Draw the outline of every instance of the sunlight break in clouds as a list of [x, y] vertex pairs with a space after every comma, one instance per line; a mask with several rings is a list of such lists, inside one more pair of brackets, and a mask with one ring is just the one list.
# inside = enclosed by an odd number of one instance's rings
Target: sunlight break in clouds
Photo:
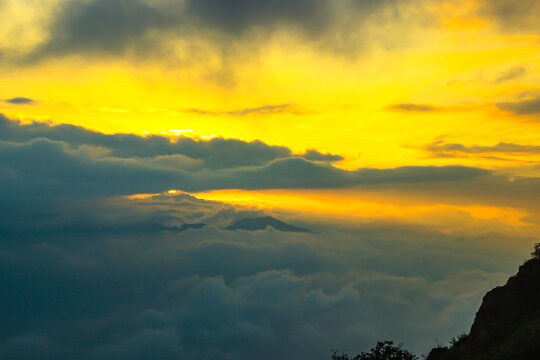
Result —
[[32, 1], [0, 0], [0, 266], [3, 275], [0, 280], [0, 359], [329, 359], [333, 347], [353, 354], [368, 350], [379, 340], [390, 339], [424, 355], [434, 346], [468, 330], [485, 291], [501, 284], [528, 255], [540, 231], [540, 106], [540, 39], [537, 1], [332, 0], [52, 0]]

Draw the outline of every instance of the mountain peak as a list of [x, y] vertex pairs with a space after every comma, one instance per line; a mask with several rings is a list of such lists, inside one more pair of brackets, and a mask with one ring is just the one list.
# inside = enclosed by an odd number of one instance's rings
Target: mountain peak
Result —
[[290, 232], [309, 233], [313, 232], [311, 230], [291, 225], [274, 218], [270, 216], [263, 216], [265, 217], [250, 218], [246, 218], [239, 220], [224, 229], [233, 231], [240, 230], [244, 230], [251, 231], [264, 230], [268, 227], [271, 227], [279, 231]]

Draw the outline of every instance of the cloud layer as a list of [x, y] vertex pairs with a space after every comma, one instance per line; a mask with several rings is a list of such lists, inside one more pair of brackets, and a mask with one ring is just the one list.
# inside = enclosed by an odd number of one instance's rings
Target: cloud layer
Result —
[[32, 62], [54, 57], [76, 54], [88, 54], [98, 56], [114, 56], [130, 54], [139, 57], [151, 57], [157, 53], [174, 51], [166, 44], [180, 39], [184, 44], [207, 43], [221, 49], [222, 54], [233, 52], [243, 42], [260, 44], [277, 34], [286, 32], [300, 37], [321, 47], [338, 49], [342, 52], [355, 51], [361, 41], [352, 40], [371, 18], [390, 11], [394, 20], [399, 17], [401, 4], [406, 4], [411, 0], [388, 0], [375, 2], [368, 0], [340, 0], [334, 1], [312, 0], [294, 0], [285, 2], [277, 0], [258, 0], [254, 1], [238, 0], [229, 1], [203, 0], [93, 0], [89, 1], [68, 1], [60, 3], [53, 11], [50, 21], [48, 38], [33, 50], [27, 59]]
[[[181, 138], [175, 143], [164, 137], [142, 137], [124, 134], [107, 135], [72, 126], [26, 125], [0, 117], [0, 270], [4, 276], [0, 277], [0, 357], [14, 359], [270, 359], [328, 359], [331, 347], [356, 352], [368, 349], [378, 340], [390, 338], [418, 352], [426, 352], [436, 339], [443, 341], [467, 329], [484, 292], [504, 280], [527, 254], [532, 240], [493, 234], [480, 237], [464, 236], [416, 225], [405, 225], [392, 221], [342, 226], [326, 219], [250, 209], [199, 199], [184, 193], [168, 194], [170, 188], [194, 191], [213, 189], [319, 188], [362, 187], [384, 192], [406, 191], [432, 197], [465, 198], [474, 203], [515, 201], [520, 206], [537, 206], [538, 179], [508, 179], [482, 169], [462, 167], [409, 167], [347, 171], [328, 165], [339, 157], [312, 149], [301, 155], [292, 155], [289, 149], [260, 143], [223, 139], [201, 140]], [[224, 228], [246, 217], [272, 216], [310, 230], [314, 233], [284, 233], [269, 228], [259, 231], [228, 231]], [[184, 224], [206, 223], [205, 227], [188, 229]], [[142, 193], [162, 193], [148, 197], [124, 197]]]
[[[49, 187], [49, 191], [73, 188], [69, 196], [74, 196], [78, 188], [96, 187], [104, 182], [98, 179], [107, 179], [109, 190], [119, 195], [146, 192], [158, 192], [173, 188], [191, 192], [218, 189], [276, 189], [299, 188], [334, 188], [395, 183], [414, 183], [460, 181], [473, 179], [489, 175], [489, 171], [459, 166], [437, 167], [403, 167], [392, 169], [359, 169], [355, 171], [343, 170], [324, 163], [341, 159], [335, 155], [310, 150], [302, 156], [293, 156], [288, 148], [269, 146], [259, 141], [249, 142], [217, 138], [209, 140], [195, 140], [183, 137], [174, 142], [167, 138], [159, 136], [143, 137], [125, 134], [107, 135], [68, 125], [50, 126], [43, 124], [20, 125], [5, 118], [0, 125], [2, 129], [1, 144], [4, 150], [0, 158], [6, 174], [5, 180], [14, 191], [21, 192], [28, 184], [20, 183], [18, 174], [35, 173], [33, 181]], [[143, 189], [145, 183], [149, 184], [147, 190]]]
[[[26, 214], [26, 223], [11, 221], [3, 230], [0, 252], [0, 266], [3, 273], [1, 298], [0, 355], [16, 359], [67, 359], [75, 357], [86, 359], [170, 359], [174, 358], [199, 359], [253, 358], [270, 359], [327, 359], [333, 346], [352, 351], [365, 350], [382, 337], [404, 342], [416, 351], [425, 351], [434, 343], [433, 336], [446, 339], [468, 326], [484, 291], [503, 280], [528, 249], [522, 245], [528, 241], [492, 235], [488, 238], [459, 239], [439, 233], [391, 224], [341, 229], [327, 224], [303, 223], [318, 230], [318, 234], [286, 233], [271, 230], [252, 232], [222, 230], [220, 224], [247, 215], [246, 210], [195, 199], [186, 195], [161, 195], [145, 201], [118, 202], [81, 200], [75, 206], [66, 202], [49, 205], [39, 214]], [[168, 231], [166, 224], [184, 222], [188, 219], [207, 222], [209, 226], [182, 232]], [[514, 247], [492, 245], [513, 241]]]

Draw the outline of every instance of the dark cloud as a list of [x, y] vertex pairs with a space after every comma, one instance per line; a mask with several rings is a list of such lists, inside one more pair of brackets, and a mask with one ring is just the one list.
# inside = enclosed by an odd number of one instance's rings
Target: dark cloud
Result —
[[[467, 328], [484, 292], [505, 279], [528, 252], [528, 240], [509, 238], [494, 234], [487, 238], [457, 238], [446, 234], [390, 224], [342, 229], [332, 225], [306, 224], [321, 230], [320, 234], [286, 233], [270, 230], [258, 232], [230, 232], [221, 230], [205, 218], [210, 225], [203, 229], [172, 233], [156, 227], [153, 231], [137, 232], [129, 227], [139, 222], [166, 221], [171, 217], [199, 213], [201, 207], [219, 213], [225, 204], [210, 203], [184, 196], [162, 196], [148, 202], [118, 204], [82, 202], [72, 211], [59, 205], [51, 209], [62, 214], [52, 220], [58, 231], [51, 232], [42, 224], [33, 225], [37, 231], [31, 235], [23, 229], [30, 225], [22, 222], [8, 224], [20, 230], [3, 236], [0, 245], [0, 284], [3, 290], [0, 294], [0, 356], [5, 358], [52, 359], [225, 359], [274, 359], [278, 358], [327, 359], [330, 348], [337, 347], [353, 352], [368, 349], [377, 339], [390, 337], [420, 352], [433, 345], [433, 338], [446, 339]], [[112, 233], [108, 229], [110, 216], [123, 227]], [[169, 213], [163, 214], [163, 201], [171, 199]], [[491, 243], [512, 243], [512, 247], [494, 247]]]
[[[471, 237], [390, 222], [342, 227], [320, 218], [267, 213], [199, 199], [186, 194], [168, 195], [167, 189], [202, 190], [220, 188], [301, 188], [361, 186], [379, 191], [418, 193], [431, 199], [463, 198], [472, 203], [501, 202], [513, 205], [525, 199], [537, 206], [539, 179], [505, 178], [481, 169], [461, 167], [410, 167], [348, 171], [295, 156], [271, 160], [261, 165], [213, 169], [206, 167], [176, 168], [155, 163], [172, 144], [162, 137], [148, 139], [131, 135], [106, 135], [71, 126], [21, 125], [0, 117], [0, 289], [0, 359], [204, 359], [328, 359], [330, 348], [339, 348], [355, 354], [367, 349], [380, 339], [390, 338], [422, 353], [435, 344], [433, 338], [446, 339], [467, 329], [484, 292], [503, 281], [528, 254], [533, 239], [512, 238], [497, 234], [481, 237]], [[226, 226], [244, 218], [259, 218], [271, 215], [315, 233], [280, 232], [271, 228], [254, 232], [222, 230]], [[221, 151], [205, 143], [194, 142], [195, 151]], [[130, 199], [118, 196], [136, 193], [162, 193], [154, 196]], [[178, 231], [183, 224], [203, 224], [207, 226]], [[240, 142], [241, 151], [250, 151], [252, 143]]]
[[187, 175], [179, 171], [170, 171], [154, 168], [143, 163], [134, 161], [101, 159], [96, 160], [84, 152], [70, 152], [62, 143], [39, 138], [25, 143], [15, 143], [0, 141], [0, 167], [2, 171], [1, 179], [4, 189], [2, 197], [24, 196], [31, 197], [39, 197], [44, 196], [43, 191], [48, 192], [47, 196], [54, 194], [58, 196], [81, 197], [104, 196], [152, 192], [159, 192], [173, 188], [181, 188], [183, 183], [193, 183]]
[[[248, 42], [263, 43], [269, 37], [284, 30], [313, 42], [324, 43], [326, 48], [341, 48], [344, 52], [345, 46], [337, 46], [338, 42], [354, 38], [351, 34], [359, 31], [367, 20], [389, 8], [393, 9], [394, 18], [399, 12], [398, 5], [410, 0], [387, 0], [383, 1], [361, 0], [341, 0], [335, 1], [313, 0], [258, 0], [254, 1], [240, 0], [221, 1], [217, 0], [169, 0], [165, 1], [125, 0], [99, 0], [77, 1], [70, 0], [61, 3], [52, 16], [49, 31], [50, 37], [29, 55], [29, 61], [37, 61], [44, 58], [74, 54], [115, 55], [135, 54], [137, 58], [150, 57], [176, 39], [181, 39], [184, 45], [206, 42], [214, 45], [222, 55], [236, 51], [239, 42], [248, 38]], [[358, 42], [348, 44], [346, 51], [351, 51], [358, 46]]]
[[344, 160], [343, 156], [332, 154], [323, 154], [321, 153], [315, 149], [308, 149], [302, 156], [304, 159], [312, 161], [316, 161], [333, 162]]
[[26, 105], [35, 103], [35, 100], [29, 98], [23, 97], [13, 97], [15, 98], [7, 99], [4, 101], [7, 102], [7, 103], [17, 105]]
[[[288, 148], [280, 146], [271, 146], [257, 140], [250, 142], [232, 139], [214, 138], [210, 140], [200, 140], [181, 137], [172, 142], [168, 137], [154, 135], [145, 137], [129, 134], [122, 134], [108, 135], [71, 125], [62, 125], [50, 126], [49, 124], [37, 123], [22, 125], [0, 115], [0, 140], [22, 142], [41, 137], [56, 141], [62, 141], [75, 148], [85, 145], [102, 148], [109, 152], [111, 156], [121, 158], [155, 158], [155, 162], [174, 164], [179, 162], [188, 163], [190, 159], [202, 160], [205, 167], [216, 168], [261, 165], [273, 160], [290, 156], [292, 152]], [[181, 155], [188, 158], [179, 159], [173, 155]]]
[[423, 104], [401, 103], [403, 104], [398, 104], [390, 105], [388, 108], [391, 110], [409, 112], [431, 112], [439, 110], [436, 106]]
[[174, 15], [180, 11], [180, 2], [172, 2], [173, 7], [168, 12], [142, 0], [91, 0], [89, 1], [63, 1], [54, 14], [50, 28], [50, 39], [39, 47], [30, 55], [30, 59], [36, 60], [45, 57], [73, 54], [73, 53], [122, 54], [134, 47], [147, 46], [149, 52], [153, 47], [150, 42], [145, 41], [145, 37], [150, 30], [165, 30], [175, 26], [179, 19]]
[[[217, 189], [341, 188], [354, 186], [399, 183], [450, 182], [469, 180], [491, 175], [488, 170], [458, 166], [434, 167], [403, 167], [392, 169], [359, 169], [355, 171], [343, 170], [321, 162], [314, 162], [291, 154], [289, 149], [281, 147], [271, 147], [259, 141], [249, 142], [218, 138], [206, 141], [181, 138], [175, 143], [161, 136], [142, 137], [127, 134], [107, 135], [69, 125], [51, 126], [44, 124], [21, 125], [0, 117], [0, 148], [0, 164], [7, 194], [33, 193], [41, 188], [56, 194], [64, 193], [71, 196], [105, 196], [140, 193], [155, 193], [171, 189], [179, 189], [190, 192]], [[203, 159], [206, 166], [202, 167], [191, 159]], [[34, 174], [27, 178], [23, 174]]]
[[198, 191], [212, 189], [311, 189], [334, 188], [341, 188], [399, 183], [450, 182], [468, 180], [490, 175], [490, 171], [481, 169], [458, 166], [434, 167], [402, 167], [391, 169], [375, 169], [365, 168], [354, 171], [343, 170], [326, 164], [316, 163], [300, 158], [288, 158], [274, 161], [266, 165], [258, 167], [247, 167], [235, 169], [225, 169], [221, 171], [214, 171], [211, 176], [205, 173], [194, 173], [195, 179], [194, 187], [186, 191]]
[[524, 31], [538, 33], [540, 28], [537, 15], [540, 11], [540, 4], [535, 0], [482, 0], [481, 3], [480, 10], [481, 14], [489, 17], [495, 20], [502, 30], [511, 31]]
[[456, 166], [440, 167], [406, 167], [391, 169], [361, 169], [354, 171], [342, 170], [328, 165], [315, 163], [299, 158], [290, 158], [273, 161], [266, 165], [217, 170], [197, 170], [193, 171], [155, 167], [153, 163], [140, 159], [95, 158], [85, 151], [71, 151], [61, 143], [43, 139], [38, 139], [23, 143], [0, 142], [0, 166], [2, 170], [3, 197], [21, 196], [40, 197], [42, 191], [59, 196], [82, 197], [122, 195], [141, 193], [156, 193], [171, 189], [179, 189], [190, 192], [195, 192], [216, 189], [250, 189], [341, 188], [364, 185], [375, 185], [395, 183], [414, 183], [460, 181], [474, 179], [491, 174], [486, 170]]
[[325, 31], [332, 21], [333, 10], [332, 3], [324, 0], [295, 0], [286, 2], [278, 0], [258, 0], [254, 1], [242, 0], [221, 1], [217, 0], [187, 0], [186, 12], [207, 26], [233, 34], [241, 34], [256, 27], [269, 28], [287, 24], [296, 27], [309, 34], [317, 35]]
[[514, 67], [502, 73], [495, 79], [494, 83], [500, 83], [508, 81], [517, 78], [521, 76], [526, 73], [526, 68], [521, 66], [517, 66], [519, 67]]
[[504, 111], [509, 112], [515, 115], [534, 115], [540, 113], [540, 97], [519, 101], [513, 102], [505, 102], [497, 103], [496, 106], [500, 109]]
[[443, 157], [456, 157], [473, 154], [483, 155], [500, 154], [506, 154], [510, 155], [515, 154], [540, 154], [540, 146], [534, 145], [524, 145], [502, 142], [492, 146], [478, 146], [480, 145], [467, 146], [457, 143], [445, 143], [442, 141], [437, 141], [425, 147], [426, 150], [436, 156]]

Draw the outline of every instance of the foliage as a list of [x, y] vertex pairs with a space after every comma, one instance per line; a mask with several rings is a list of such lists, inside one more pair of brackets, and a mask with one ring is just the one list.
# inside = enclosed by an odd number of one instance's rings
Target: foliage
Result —
[[467, 339], [468, 335], [469, 334], [463, 333], [456, 338], [455, 337], [450, 340], [450, 345], [453, 346], [457, 345], [457, 344], [461, 343], [465, 340]]
[[394, 346], [392, 341], [381, 341], [377, 342], [376, 346], [369, 351], [371, 352], [362, 352], [361, 354], [351, 357], [347, 354], [344, 353], [340, 354], [335, 350], [332, 351], [332, 360], [415, 360], [419, 358], [407, 350], [403, 349], [401, 344], [396, 346]]
[[532, 257], [536, 259], [540, 259], [540, 243], [536, 243], [534, 247], [534, 251], [531, 253]]

